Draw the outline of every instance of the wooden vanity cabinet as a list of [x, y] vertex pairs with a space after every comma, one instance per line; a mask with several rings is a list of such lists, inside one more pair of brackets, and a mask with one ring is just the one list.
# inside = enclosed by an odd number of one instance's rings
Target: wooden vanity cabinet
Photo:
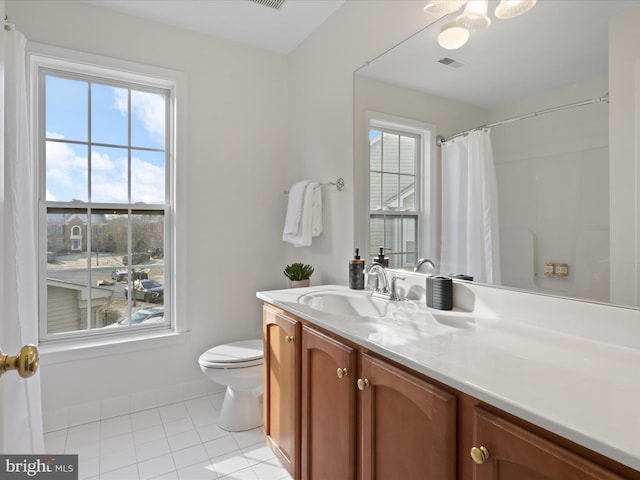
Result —
[[473, 480], [621, 480], [625, 478], [614, 473], [529, 430], [506, 419], [476, 406], [473, 412], [474, 445], [469, 453], [473, 466]]
[[640, 471], [632, 469], [519, 418], [369, 352], [363, 348], [270, 305], [264, 304], [265, 371], [264, 426], [268, 444], [295, 480], [412, 480], [640, 480]]
[[454, 396], [380, 359], [358, 350], [304, 325], [303, 330], [302, 353], [302, 478], [310, 480], [352, 479], [371, 480], [384, 480], [393, 478], [431, 480], [454, 480], [456, 473], [456, 400]]
[[362, 353], [360, 378], [357, 383], [362, 390], [359, 395], [360, 426], [362, 443], [360, 449], [359, 476], [361, 480], [382, 480], [389, 479], [454, 480], [456, 476], [456, 397], [441, 389], [378, 358]]
[[281, 463], [295, 480], [300, 478], [300, 451], [299, 447], [300, 429], [300, 365], [301, 324], [296, 318], [265, 303], [263, 310], [264, 363], [263, 386], [264, 390], [263, 401], [263, 412], [264, 432], [267, 443]]
[[328, 480], [333, 479], [356, 480], [356, 393], [355, 380], [357, 368], [356, 350], [323, 334], [304, 326], [302, 336], [302, 435], [301, 440], [302, 478], [308, 480]]

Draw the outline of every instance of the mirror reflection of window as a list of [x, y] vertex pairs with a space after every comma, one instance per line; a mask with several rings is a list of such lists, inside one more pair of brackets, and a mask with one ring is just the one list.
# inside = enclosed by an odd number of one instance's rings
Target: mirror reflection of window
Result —
[[369, 223], [368, 241], [370, 258], [376, 257], [382, 247], [389, 260], [389, 268], [408, 268], [413, 266], [420, 255], [419, 247], [424, 217], [420, 199], [423, 198], [421, 172], [429, 170], [428, 163], [429, 159], [425, 157], [424, 140], [429, 134], [425, 131], [420, 131], [407, 125], [376, 121], [371, 119], [369, 129]]

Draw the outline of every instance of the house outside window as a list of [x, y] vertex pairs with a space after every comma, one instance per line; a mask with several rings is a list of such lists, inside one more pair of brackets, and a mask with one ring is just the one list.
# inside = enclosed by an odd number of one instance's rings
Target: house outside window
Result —
[[83, 56], [64, 51], [70, 56], [41, 55], [35, 52], [30, 55], [32, 91], [37, 144], [35, 149], [39, 171], [40, 247], [40, 342], [126, 335], [142, 331], [172, 329], [171, 307], [173, 300], [171, 280], [172, 259], [171, 228], [174, 212], [174, 157], [176, 79], [115, 68], [108, 62], [104, 68], [94, 61], [85, 63]]
[[430, 193], [431, 151], [430, 144], [432, 136], [432, 131], [424, 126], [418, 128], [410, 123], [403, 124], [396, 118], [392, 123], [386, 119], [371, 118], [369, 122], [369, 149], [368, 164], [369, 210], [368, 241], [370, 258], [377, 256], [381, 247], [389, 260], [389, 268], [412, 268], [420, 257], [427, 253], [430, 235], [429, 229], [429, 199]]

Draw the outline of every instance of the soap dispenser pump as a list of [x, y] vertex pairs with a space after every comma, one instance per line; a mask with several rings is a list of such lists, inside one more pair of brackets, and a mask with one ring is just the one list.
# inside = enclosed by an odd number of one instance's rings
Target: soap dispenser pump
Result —
[[356, 247], [354, 257], [349, 263], [349, 288], [359, 290], [364, 290], [364, 268], [365, 264], [364, 260], [360, 257], [358, 248]]
[[379, 246], [379, 252], [378, 256], [373, 258], [373, 262], [381, 264], [383, 267], [388, 268], [389, 264], [389, 258], [384, 256], [384, 253], [385, 247], [381, 246], [380, 248]]

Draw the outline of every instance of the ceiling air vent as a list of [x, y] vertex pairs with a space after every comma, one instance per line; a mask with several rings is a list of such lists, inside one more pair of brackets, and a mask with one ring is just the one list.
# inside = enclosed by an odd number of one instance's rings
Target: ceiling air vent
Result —
[[463, 66], [463, 64], [455, 60], [448, 57], [441, 58], [443, 59], [438, 60], [438, 62], [444, 65], [454, 68], [459, 68]]
[[257, 4], [271, 8], [275, 10], [279, 10], [286, 1], [287, 0], [248, 0], [250, 1]]

